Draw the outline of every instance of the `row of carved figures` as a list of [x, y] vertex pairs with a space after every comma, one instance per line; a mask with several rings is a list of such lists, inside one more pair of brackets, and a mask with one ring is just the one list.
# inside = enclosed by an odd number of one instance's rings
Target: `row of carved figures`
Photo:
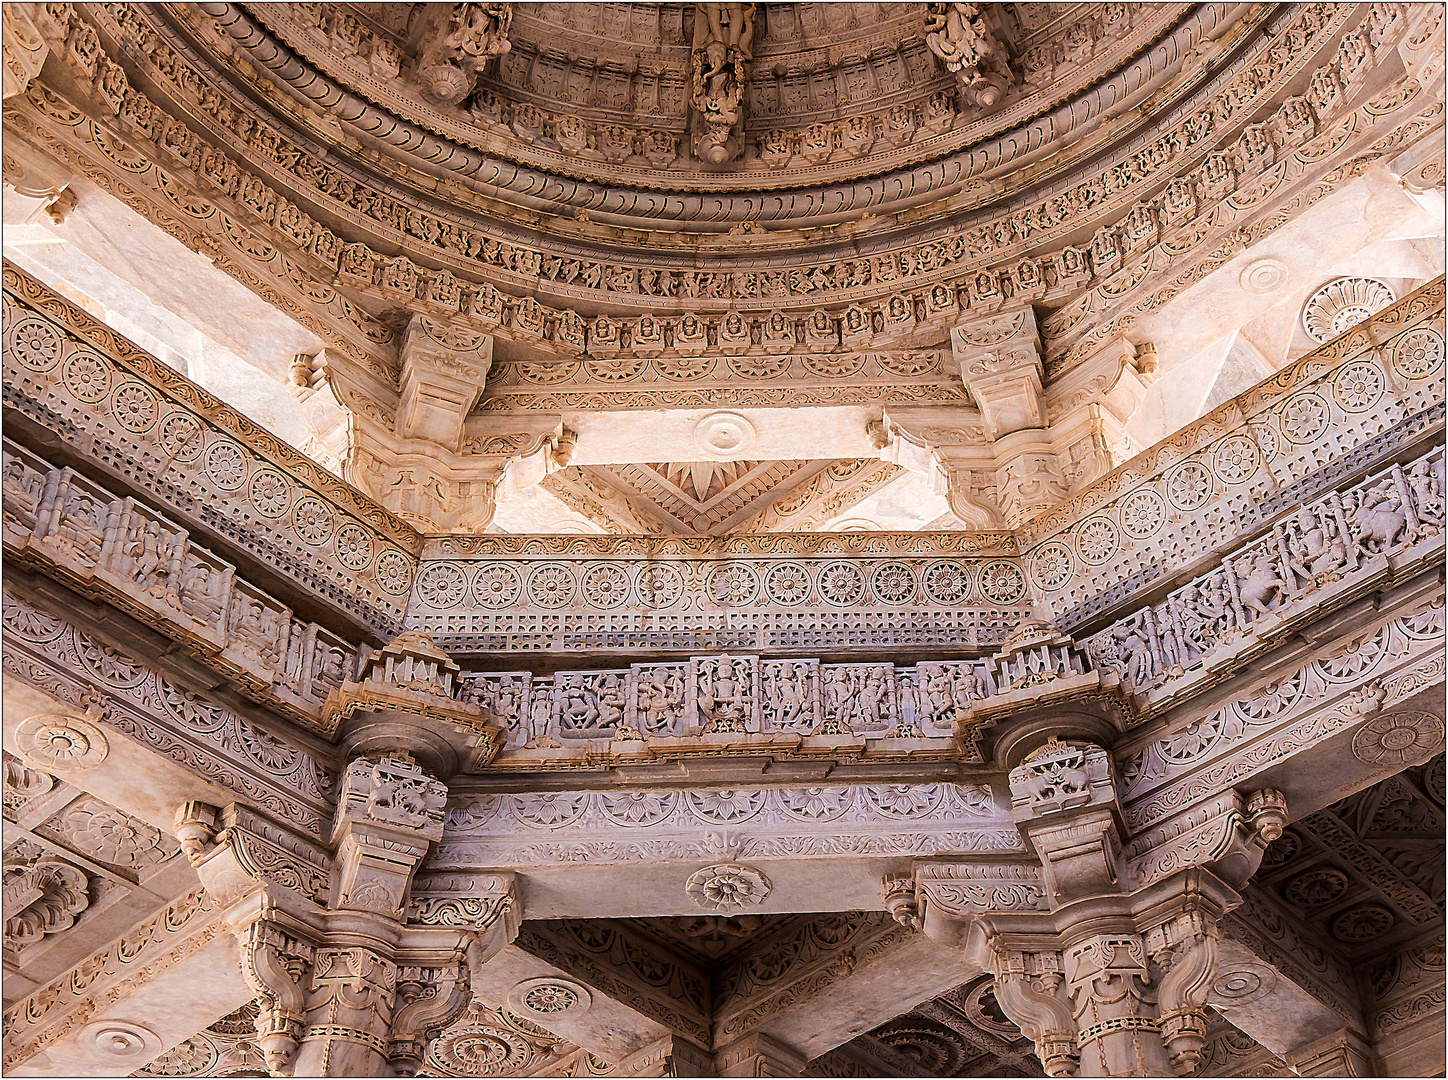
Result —
[[509, 730], [509, 747], [558, 745], [597, 739], [634, 739], [722, 734], [796, 734], [911, 738], [952, 736], [957, 718], [985, 700], [1012, 689], [1083, 673], [1080, 655], [1061, 645], [1022, 649], [1005, 658], [921, 662], [911, 668], [885, 663], [823, 664], [813, 659], [764, 659], [754, 655], [715, 655], [674, 662], [635, 664], [626, 669], [575, 671], [540, 677], [525, 671], [463, 674], [459, 681], [461, 698], [481, 705]]
[[296, 618], [287, 607], [237, 576], [234, 568], [191, 540], [187, 532], [134, 499], [117, 497], [72, 470], [57, 468], [7, 443], [0, 468], [6, 541], [32, 544], [75, 576], [108, 582], [122, 606], [174, 620], [216, 644], [240, 666], [255, 669], [265, 683], [275, 679], [315, 705], [353, 673], [357, 650], [316, 624]]
[[1445, 524], [1445, 467], [1442, 447], [1406, 464], [1395, 464], [1345, 491], [1328, 494], [1274, 525], [1268, 534], [1222, 561], [1221, 565], [1169, 594], [1163, 603], [1145, 607], [1087, 640], [1085, 646], [1098, 668], [1116, 671], [1129, 691], [1141, 691], [1182, 674], [1208, 652], [1230, 644], [1257, 623], [1298, 600], [1343, 579], [1365, 565], [1441, 532]]

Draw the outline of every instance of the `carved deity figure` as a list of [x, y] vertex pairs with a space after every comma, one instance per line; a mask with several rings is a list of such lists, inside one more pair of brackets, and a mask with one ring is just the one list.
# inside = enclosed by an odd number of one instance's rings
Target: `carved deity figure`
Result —
[[712, 671], [707, 667], [700, 668], [698, 698], [700, 714], [709, 722], [707, 730], [730, 732], [748, 731], [747, 723], [750, 718], [751, 695], [747, 669], [737, 670], [735, 661], [728, 657], [721, 657]]
[[998, 42], [987, 24], [982, 5], [974, 3], [929, 3], [927, 7], [926, 43], [947, 70], [955, 75], [963, 105], [989, 110], [1000, 101], [1006, 88], [1015, 81], [1003, 46]]
[[1262, 551], [1254, 555], [1247, 564], [1245, 574], [1239, 574], [1239, 593], [1243, 605], [1257, 617], [1263, 616], [1286, 603], [1286, 583], [1282, 578], [1272, 556], [1268, 552]]
[[1367, 553], [1374, 554], [1386, 551], [1397, 543], [1405, 532], [1407, 521], [1403, 508], [1403, 500], [1394, 481], [1389, 478], [1364, 491], [1358, 499], [1352, 521], [1355, 538]]
[[1290, 555], [1289, 564], [1294, 572], [1319, 584], [1337, 580], [1341, 575], [1337, 572], [1347, 565], [1349, 558], [1347, 545], [1328, 517], [1319, 518], [1309, 510], [1299, 516], [1295, 530], [1289, 534], [1288, 546]]
[[508, 34], [513, 12], [512, 3], [454, 3], [422, 5], [410, 36], [416, 58], [415, 77], [427, 97], [440, 104], [458, 105], [472, 94], [488, 61], [511, 50]]
[[726, 164], [739, 153], [739, 139], [734, 135], [742, 119], [743, 97], [748, 65], [752, 61], [756, 5], [741, 3], [699, 3], [695, 11], [690, 106], [697, 118], [694, 151], [699, 158], [715, 166]]
[[226, 575], [193, 558], [189, 560], [181, 572], [178, 593], [181, 607], [205, 623], [213, 622], [225, 606], [227, 585]]
[[682, 672], [677, 669], [655, 667], [640, 673], [637, 685], [638, 707], [642, 728], [645, 734], [675, 733], [685, 699], [685, 682]]
[[560, 691], [560, 728], [565, 731], [577, 731], [596, 727], [600, 716], [598, 695], [585, 686], [584, 677], [580, 672], [566, 676]]
[[1441, 476], [1427, 460], [1419, 460], [1407, 469], [1406, 478], [1419, 522], [1419, 536], [1434, 535], [1441, 531], [1445, 524], [1445, 507], [1444, 484]]
[[105, 526], [106, 508], [96, 500], [80, 492], [70, 491], [67, 496], [56, 528], [51, 537], [62, 546], [70, 550], [76, 558], [93, 566], [99, 559]]
[[3, 474], [4, 513], [26, 527], [34, 527], [40, 507], [44, 486], [44, 477], [28, 467], [18, 459], [12, 458], [5, 462]]
[[805, 718], [803, 714], [806, 703], [806, 679], [799, 665], [791, 662], [765, 668], [764, 678], [765, 682], [764, 689], [766, 701], [774, 728], [781, 730], [789, 730], [799, 725]]

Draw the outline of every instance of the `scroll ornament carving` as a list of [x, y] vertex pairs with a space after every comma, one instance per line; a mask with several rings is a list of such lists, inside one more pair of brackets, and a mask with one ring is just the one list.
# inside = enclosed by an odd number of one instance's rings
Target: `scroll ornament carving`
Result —
[[1218, 934], [1215, 920], [1200, 911], [1189, 910], [1148, 933], [1147, 946], [1154, 962], [1166, 972], [1158, 986], [1159, 1029], [1173, 1068], [1179, 1075], [1190, 1075], [1201, 1060], [1209, 1021], [1206, 1002], [1217, 974]]
[[46, 936], [68, 930], [90, 905], [91, 898], [88, 878], [82, 870], [58, 858], [41, 857], [36, 859], [5, 863], [3, 884], [5, 920], [4, 933], [7, 948], [21, 948], [39, 941]]
[[243, 932], [241, 943], [241, 967], [243, 978], [257, 995], [259, 1013], [256, 1020], [257, 1042], [273, 1075], [289, 1075], [291, 1062], [305, 1031], [306, 995], [315, 955], [312, 945], [300, 937], [288, 932], [278, 920], [264, 916], [250, 923]]
[[471, 988], [464, 962], [441, 966], [401, 965], [397, 970], [395, 995], [388, 1043], [387, 1058], [396, 1076], [413, 1076], [421, 1070], [431, 1041], [463, 1015], [472, 1000]]
[[996, 999], [1005, 1015], [1031, 1039], [1047, 1076], [1076, 1076], [1078, 1065], [1077, 1021], [1065, 991], [1060, 954], [1055, 952], [1031, 953], [1010, 950], [996, 952], [991, 966], [995, 975]]

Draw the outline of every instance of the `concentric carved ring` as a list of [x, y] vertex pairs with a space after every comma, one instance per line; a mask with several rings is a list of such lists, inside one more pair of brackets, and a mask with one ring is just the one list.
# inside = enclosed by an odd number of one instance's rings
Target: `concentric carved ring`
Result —
[[22, 757], [28, 762], [43, 770], [63, 773], [88, 769], [100, 764], [108, 756], [109, 746], [104, 734], [96, 725], [81, 717], [60, 713], [41, 713], [28, 718], [19, 724], [15, 733], [15, 743]]

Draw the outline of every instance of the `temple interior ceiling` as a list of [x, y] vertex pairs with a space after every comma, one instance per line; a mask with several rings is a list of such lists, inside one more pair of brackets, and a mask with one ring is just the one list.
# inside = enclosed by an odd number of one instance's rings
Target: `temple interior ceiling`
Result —
[[15, 1076], [1442, 1076], [1444, 1067], [1445, 289], [1445, 14], [1430, 3], [218, 3], [5, 3], [3, 20], [3, 811], [4, 973], [0, 1068]]

